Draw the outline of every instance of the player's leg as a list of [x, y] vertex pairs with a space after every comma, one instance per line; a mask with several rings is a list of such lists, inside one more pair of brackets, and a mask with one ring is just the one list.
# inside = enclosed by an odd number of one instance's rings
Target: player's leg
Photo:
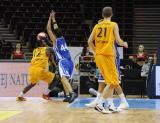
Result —
[[27, 99], [25, 98], [24, 97], [24, 96], [30, 89], [34, 87], [39, 80], [40, 72], [40, 71], [36, 69], [38, 68], [31, 67], [29, 71], [29, 76], [30, 74], [29, 79], [30, 82], [29, 85], [26, 86], [20, 93], [17, 98], [17, 101], [24, 101]]
[[115, 86], [115, 91], [116, 91], [121, 100], [121, 102], [119, 106], [118, 105], [118, 109], [128, 109], [129, 107], [129, 105], [126, 99], [124, 94], [120, 85], [119, 84], [116, 88]]
[[42, 98], [48, 100], [50, 100], [49, 94], [52, 90], [54, 86], [54, 79], [57, 79], [55, 77], [55, 73], [50, 72], [45, 70], [42, 70], [40, 80], [42, 80], [47, 83], [48, 83], [48, 84], [50, 88], [46, 88], [44, 92], [43, 93]]
[[26, 101], [26, 98], [23, 97], [28, 91], [36, 85], [36, 84], [29, 83], [31, 84], [28, 85], [22, 90], [17, 98], [17, 101]]
[[66, 92], [69, 92], [70, 99], [69, 97], [68, 100], [69, 98], [68, 102], [71, 103], [74, 101], [77, 96], [76, 92], [75, 94], [72, 88], [70, 82], [69, 84], [69, 79], [72, 77], [73, 69], [74, 66], [72, 61], [71, 60], [63, 59], [64, 60], [60, 60], [58, 64], [59, 64], [59, 72], [61, 77], [61, 81], [63, 85], [66, 90]]
[[113, 64], [114, 64], [114, 65], [113, 65], [115, 68], [115, 64], [113, 63], [115, 63], [114, 58], [113, 56], [113, 58], [111, 57], [112, 58], [108, 57], [110, 58], [100, 55], [99, 55], [95, 57], [96, 63], [100, 71], [100, 72], [104, 78], [107, 85], [104, 89], [102, 95], [102, 96], [98, 102], [98, 103], [95, 108], [97, 110], [103, 113], [112, 113], [107, 109], [105, 109], [104, 104], [106, 101], [111, 95], [113, 91], [114, 87], [114, 86], [112, 85], [117, 84], [118, 80], [118, 74], [116, 75], [112, 75], [112, 68], [113, 70], [115, 69], [111, 67], [113, 66], [112, 65], [110, 67], [110, 64]]
[[[129, 105], [126, 99], [122, 89], [120, 85], [118, 85], [115, 89], [115, 90], [117, 93], [121, 101], [120, 105], [119, 105], [118, 109], [128, 109], [129, 107]], [[120, 58], [118, 57], [116, 57], [116, 62], [115, 60], [117, 69], [119, 76], [119, 80], [121, 80], [120, 75]]]
[[64, 83], [63, 86], [65, 93], [66, 96], [64, 100], [62, 101], [65, 102], [69, 102], [70, 98], [70, 95], [68, 90], [66, 86], [65, 85]]
[[100, 98], [106, 85], [104, 82], [105, 81], [99, 78], [98, 79], [98, 92], [96, 92], [96, 98], [91, 102], [87, 104], [84, 105], [91, 108], [94, 108], [98, 102], [98, 101]]

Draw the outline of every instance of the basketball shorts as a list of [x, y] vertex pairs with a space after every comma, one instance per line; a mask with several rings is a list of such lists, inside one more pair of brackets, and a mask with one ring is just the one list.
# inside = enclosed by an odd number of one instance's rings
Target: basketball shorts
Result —
[[106, 84], [111, 85], [119, 85], [119, 78], [118, 71], [116, 65], [115, 58], [116, 57], [112, 56], [96, 55], [95, 58], [96, 64], [105, 81]]
[[31, 67], [29, 71], [29, 80], [32, 84], [36, 84], [37, 83], [41, 80], [49, 84], [51, 83], [55, 75], [54, 73], [50, 72], [46, 69], [39, 67]]
[[58, 62], [59, 72], [59, 73], [61, 77], [64, 76], [68, 78], [66, 79], [71, 79], [72, 77], [74, 65], [72, 60], [68, 59], [62, 59]]
[[[118, 71], [119, 81], [119, 83], [121, 83], [120, 72], [120, 61], [119, 57], [116, 57], [115, 61], [116, 63], [116, 67]], [[105, 81], [98, 68], [96, 70], [96, 76], [98, 79], [99, 84], [101, 82], [105, 82]]]

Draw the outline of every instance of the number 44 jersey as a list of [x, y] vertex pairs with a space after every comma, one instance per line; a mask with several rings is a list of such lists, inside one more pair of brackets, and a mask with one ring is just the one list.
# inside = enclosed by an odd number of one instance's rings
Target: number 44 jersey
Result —
[[56, 56], [57, 60], [66, 59], [71, 60], [71, 56], [68, 48], [65, 40], [64, 37], [59, 37], [61, 38], [57, 38], [56, 44], [56, 48], [55, 46], [54, 51], [56, 52]]

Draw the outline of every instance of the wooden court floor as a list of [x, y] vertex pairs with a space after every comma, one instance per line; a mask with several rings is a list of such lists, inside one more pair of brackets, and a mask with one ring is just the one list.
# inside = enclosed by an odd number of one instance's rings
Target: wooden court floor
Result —
[[68, 104], [60, 101], [54, 101], [56, 100], [50, 101], [46, 101], [42, 99], [38, 98], [30, 98], [25, 102], [16, 102], [14, 98], [8, 98], [6, 99], [0, 98], [0, 110], [1, 112], [6, 111], [17, 111], [18, 113], [2, 120], [3, 119], [0, 119], [0, 123], [160, 123], [160, 110], [144, 110], [132, 109], [124, 111], [119, 113], [111, 114], [102, 114], [98, 112], [93, 109], [83, 108], [85, 109], [73, 108], [68, 108]]

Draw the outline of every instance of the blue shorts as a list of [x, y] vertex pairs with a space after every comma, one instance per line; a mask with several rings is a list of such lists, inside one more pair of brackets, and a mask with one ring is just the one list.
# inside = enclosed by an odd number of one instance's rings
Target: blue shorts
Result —
[[[105, 82], [104, 78], [103, 77], [99, 71], [97, 67], [96, 72], [96, 77], [98, 78], [98, 82]], [[119, 79], [120, 81], [120, 61], [119, 57], [116, 57], [116, 66], [118, 71]]]
[[61, 59], [58, 63], [59, 71], [59, 73], [61, 77], [64, 76], [68, 78], [66, 79], [71, 79], [72, 77], [74, 65], [72, 60], [65, 59]]

